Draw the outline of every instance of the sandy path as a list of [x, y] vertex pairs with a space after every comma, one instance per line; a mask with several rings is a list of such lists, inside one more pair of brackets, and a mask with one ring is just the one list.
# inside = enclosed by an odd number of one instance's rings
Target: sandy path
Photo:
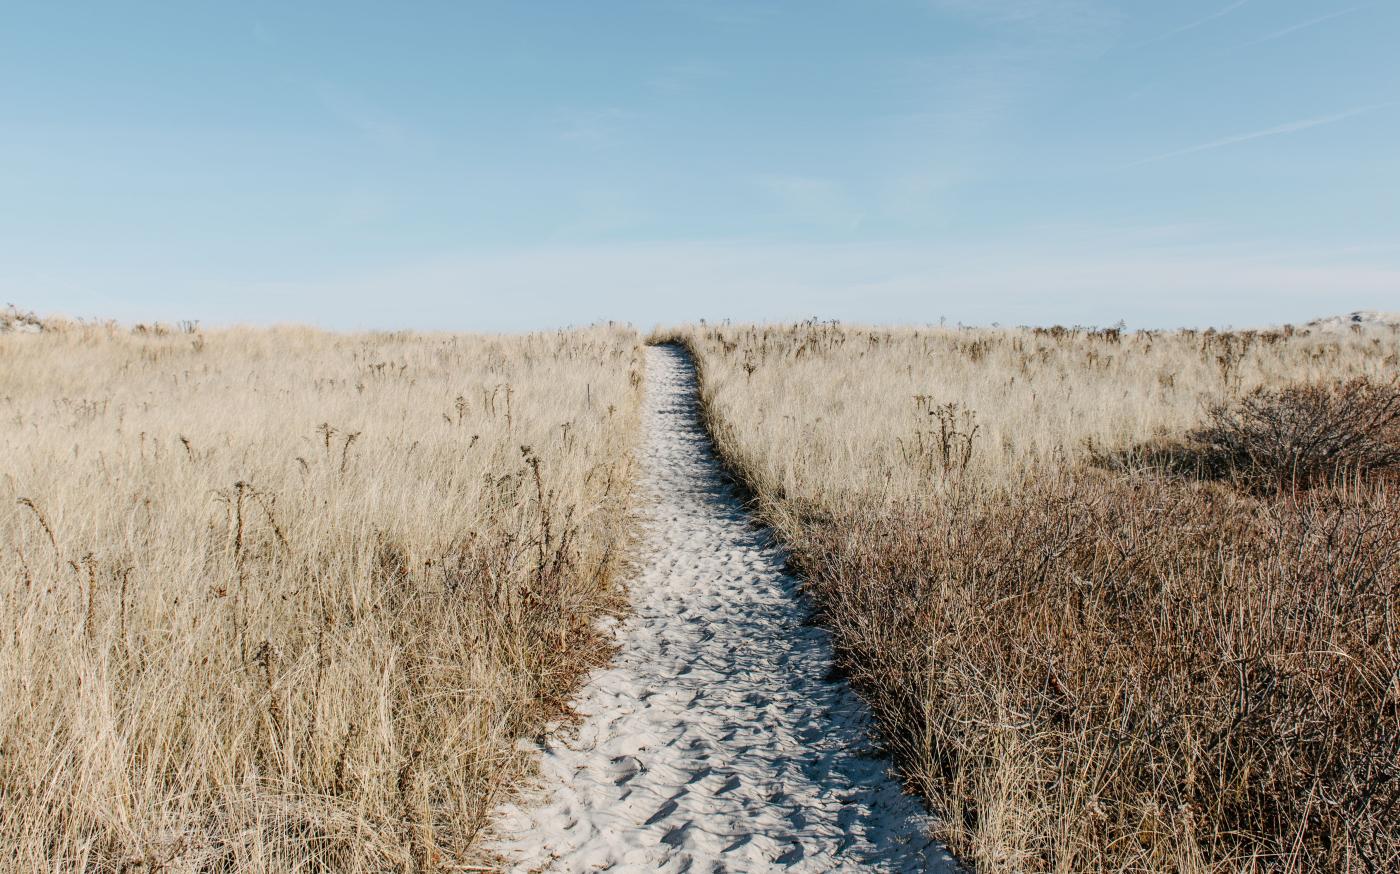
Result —
[[924, 834], [928, 822], [920, 806], [887, 776], [888, 760], [870, 755], [864, 708], [845, 684], [826, 681], [832, 655], [827, 633], [804, 624], [795, 580], [784, 573], [782, 554], [749, 519], [726, 484], [698, 416], [693, 366], [683, 352], [665, 347], [648, 349], [643, 486], [647, 501], [645, 565], [630, 587], [635, 613], [616, 630], [621, 651], [611, 667], [593, 674], [577, 705], [585, 719], [576, 735], [556, 740], [542, 753], [543, 796], [532, 809], [507, 808], [501, 824], [502, 850], [523, 871], [956, 871], [945, 852]]

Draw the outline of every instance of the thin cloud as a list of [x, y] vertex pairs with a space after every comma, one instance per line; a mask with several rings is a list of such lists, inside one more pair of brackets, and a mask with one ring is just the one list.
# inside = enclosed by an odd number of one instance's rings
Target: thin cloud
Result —
[[389, 150], [401, 150], [421, 147], [425, 142], [424, 138], [375, 105], [365, 100], [358, 95], [329, 82], [316, 82], [312, 87], [324, 110], [344, 125], [355, 131], [366, 140], [378, 147]]
[[1245, 43], [1243, 47], [1253, 46], [1278, 39], [1301, 30], [1307, 29], [1331, 20], [1363, 10], [1375, 5], [1373, 2], [1354, 6], [1310, 19], [1281, 29]]
[[1296, 121], [1261, 130], [1231, 136], [1153, 156], [1134, 162], [1128, 166], [1138, 166], [1163, 160], [1212, 150], [1253, 140], [1297, 132], [1338, 122], [1396, 104], [1388, 103], [1361, 107], [1338, 113]]
[[[753, 240], [536, 247], [413, 259], [381, 269], [282, 281], [180, 277], [185, 296], [168, 295], [161, 311], [130, 313], [132, 320], [187, 317], [191, 301], [199, 302], [206, 323], [304, 321], [340, 328], [531, 330], [617, 317], [645, 325], [708, 318], [787, 320], [817, 315], [862, 323], [928, 323], [943, 315], [967, 323], [1105, 323], [1123, 317], [1133, 325], [1164, 327], [1187, 324], [1270, 324], [1360, 308], [1388, 309], [1400, 282], [1400, 266], [1393, 257], [1317, 259], [1288, 246], [1257, 243], [1222, 253], [1214, 242], [1163, 247], [1149, 242], [1105, 247], [1101, 234], [1056, 234], [1047, 228], [1035, 237], [1013, 235], [973, 246], [950, 244], [767, 244]], [[77, 312], [128, 314], [70, 294], [55, 294], [49, 307]], [[90, 286], [112, 289], [123, 302], [140, 298], [122, 294], [122, 283], [145, 281], [104, 275]], [[19, 287], [0, 265], [0, 293]], [[1125, 299], [1124, 286], [1140, 292]]]
[[1165, 40], [1196, 29], [1227, 15], [1246, 5], [1250, 0], [1237, 0], [1213, 13], [1167, 32], [1156, 38], [1153, 42]]
[[974, 20], [994, 27], [1005, 35], [1070, 52], [1096, 51], [1113, 41], [1121, 27], [1123, 13], [1104, 0], [931, 0], [929, 7], [937, 13]]
[[620, 126], [631, 117], [631, 113], [616, 107], [607, 108], [587, 110], [572, 110], [562, 114], [559, 135], [564, 141], [595, 149], [599, 149], [613, 145], [620, 139]]
[[851, 206], [843, 186], [835, 180], [791, 175], [770, 175], [757, 179], [759, 186], [773, 199], [783, 212], [804, 223], [854, 230], [862, 222], [862, 213]]

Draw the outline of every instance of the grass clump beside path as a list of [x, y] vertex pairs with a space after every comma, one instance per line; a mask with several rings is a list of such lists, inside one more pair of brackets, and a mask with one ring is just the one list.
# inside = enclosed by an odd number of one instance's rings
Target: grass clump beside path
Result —
[[1395, 485], [1397, 332], [1134, 333], [1073, 330], [866, 330], [807, 324], [783, 328], [703, 328], [683, 334], [701, 362], [704, 408], [722, 453], [792, 549], [850, 676], [870, 704], [908, 782], [944, 815], [944, 839], [980, 871], [1388, 871], [1400, 866], [1400, 652], [1400, 500]]
[[0, 636], [0, 869], [20, 871], [451, 871], [481, 857], [477, 841], [493, 808], [529, 766], [515, 742], [558, 716], [581, 673], [607, 656], [593, 621], [616, 605], [610, 582], [623, 548], [640, 385], [637, 338], [630, 330], [606, 329], [512, 337], [389, 334], [333, 335], [298, 329], [200, 331], [57, 324], [37, 335], [0, 337]]

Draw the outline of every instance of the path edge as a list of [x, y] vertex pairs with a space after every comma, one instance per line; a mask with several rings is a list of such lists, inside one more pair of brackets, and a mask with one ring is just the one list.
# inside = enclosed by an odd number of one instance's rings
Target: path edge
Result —
[[[914, 790], [887, 738], [887, 733], [859, 684], [851, 681], [845, 666], [847, 656], [837, 636], [824, 620], [810, 587], [810, 578], [799, 553], [790, 546], [775, 518], [769, 501], [761, 496], [754, 480], [731, 455], [722, 436], [724, 424], [707, 395], [705, 365], [689, 332], [678, 330], [648, 337], [646, 346], [671, 347], [681, 350], [689, 360], [695, 374], [697, 405], [702, 425], [712, 445], [724, 479], [735, 490], [735, 496], [782, 553], [786, 572], [797, 580], [801, 606], [806, 612], [806, 620], [827, 632], [833, 655], [828, 684], [846, 683], [870, 716], [870, 744], [891, 763], [890, 777], [898, 782], [904, 793], [916, 799], [939, 829], [946, 818], [944, 813], [930, 807], [927, 799]], [[975, 869], [965, 860], [954, 855], [937, 829], [932, 835], [963, 874], [976, 874]]]

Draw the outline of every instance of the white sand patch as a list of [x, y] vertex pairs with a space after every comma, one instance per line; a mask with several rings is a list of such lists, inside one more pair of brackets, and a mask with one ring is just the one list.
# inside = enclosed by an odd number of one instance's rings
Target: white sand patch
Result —
[[805, 624], [796, 581], [784, 572], [783, 553], [752, 522], [726, 484], [698, 415], [693, 368], [683, 352], [665, 347], [648, 349], [643, 484], [646, 508], [645, 563], [631, 587], [634, 614], [616, 630], [620, 652], [612, 666], [593, 675], [576, 704], [585, 719], [576, 734], [554, 740], [542, 754], [539, 807], [506, 807], [499, 825], [502, 852], [522, 871], [946, 871], [959, 868], [929, 834], [930, 819], [887, 773], [890, 763], [871, 748], [865, 708], [846, 684], [827, 681], [833, 655], [827, 633]]
[[42, 332], [42, 324], [34, 314], [20, 311], [12, 304], [0, 309], [0, 333], [27, 334], [36, 334]]
[[1385, 329], [1400, 325], [1400, 313], [1363, 310], [1347, 314], [1321, 318], [1310, 321], [1305, 327], [1325, 333], [1329, 333], [1352, 330]]

